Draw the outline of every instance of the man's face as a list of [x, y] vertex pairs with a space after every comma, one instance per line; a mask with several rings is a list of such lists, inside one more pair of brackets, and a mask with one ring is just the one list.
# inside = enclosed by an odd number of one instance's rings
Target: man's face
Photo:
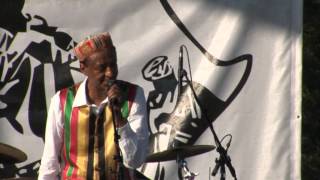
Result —
[[85, 69], [85, 73], [88, 77], [88, 81], [95, 86], [99, 88], [105, 89], [109, 89], [110, 84], [109, 83], [110, 80], [115, 80], [117, 77], [118, 73], [117, 60], [116, 56], [115, 49], [105, 49], [107, 50], [103, 50], [96, 52], [88, 57], [86, 61]]

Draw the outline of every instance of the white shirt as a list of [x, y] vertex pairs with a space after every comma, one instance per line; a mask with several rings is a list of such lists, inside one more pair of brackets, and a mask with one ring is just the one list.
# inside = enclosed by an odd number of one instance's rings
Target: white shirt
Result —
[[[144, 93], [142, 87], [137, 87], [136, 91], [136, 95], [131, 108], [128, 118], [127, 117], [128, 123], [124, 126], [118, 129], [120, 137], [119, 144], [122, 153], [124, 165], [130, 168], [137, 168], [143, 163], [148, 152], [148, 132], [146, 103]], [[52, 98], [48, 113], [45, 136], [45, 143], [38, 179], [41, 180], [56, 180], [62, 168], [59, 160], [63, 139], [64, 124], [60, 107], [60, 96], [59, 98], [60, 90]], [[86, 89], [85, 87], [87, 79], [85, 79], [80, 85], [75, 96], [72, 107], [86, 106], [90, 106], [86, 97]], [[107, 97], [102, 103], [108, 103], [108, 98]]]

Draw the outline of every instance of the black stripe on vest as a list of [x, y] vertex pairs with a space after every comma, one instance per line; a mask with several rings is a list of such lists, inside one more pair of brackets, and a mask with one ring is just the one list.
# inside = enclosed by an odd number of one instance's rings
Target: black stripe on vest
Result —
[[100, 113], [97, 124], [98, 136], [98, 146], [99, 150], [98, 155], [98, 161], [99, 171], [100, 179], [102, 180], [106, 179], [105, 168], [105, 140], [104, 136], [105, 134], [104, 123], [105, 117], [104, 119], [104, 114], [105, 108], [102, 113]]
[[94, 111], [93, 107], [90, 107], [89, 124], [89, 136], [88, 155], [87, 172], [87, 180], [92, 180], [94, 176], [93, 170], [94, 156], [94, 139], [95, 123], [96, 115], [93, 113]]

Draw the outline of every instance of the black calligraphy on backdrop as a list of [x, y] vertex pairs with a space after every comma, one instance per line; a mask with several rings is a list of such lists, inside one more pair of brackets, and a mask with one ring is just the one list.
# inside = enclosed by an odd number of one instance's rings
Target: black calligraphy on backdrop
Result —
[[[183, 23], [170, 5], [168, 0], [159, 0], [168, 16], [203, 55], [209, 61], [216, 66], [225, 67], [231, 66], [240, 63], [246, 63], [245, 69], [240, 80], [228, 98], [225, 100], [220, 99], [204, 86], [196, 82], [191, 82], [203, 110], [199, 110], [199, 106], [191, 95], [190, 86], [186, 85], [182, 86], [182, 93], [180, 97], [177, 97], [177, 102], [171, 113], [160, 113], [155, 117], [149, 119], [149, 127], [156, 127], [155, 133], [150, 128], [151, 134], [151, 145], [150, 143], [151, 152], [158, 152], [160, 148], [158, 147], [164, 142], [160, 142], [158, 136], [166, 134], [168, 139], [166, 146], [166, 149], [170, 149], [182, 145], [193, 145], [203, 132], [208, 128], [208, 124], [203, 118], [202, 112], [205, 112], [211, 123], [215, 121], [220, 114], [226, 109], [239, 93], [245, 84], [250, 74], [252, 66], [252, 54], [246, 54], [242, 55], [230, 60], [221, 60], [215, 57], [202, 46]], [[142, 70], [142, 73], [145, 80], [152, 82], [154, 90], [150, 91], [147, 100], [149, 113], [153, 110], [160, 109], [164, 107], [167, 98], [170, 98], [169, 102], [173, 102], [174, 92], [178, 85], [178, 82], [173, 69], [169, 61], [167, 56], [156, 56], [147, 63]], [[153, 179], [158, 180], [164, 180], [166, 168], [159, 163], [158, 164], [157, 170]], [[146, 165], [144, 165], [142, 170], [146, 169]], [[180, 175], [179, 179], [183, 179]]]
[[[49, 25], [46, 19], [40, 15], [35, 15], [27, 13], [23, 15], [22, 10], [25, 0], [2, 0], [0, 8], [0, 27], [2, 32], [0, 36], [0, 114], [2, 120], [7, 120], [16, 131], [18, 133], [24, 134], [24, 129], [17, 117], [22, 104], [26, 101], [28, 105], [28, 118], [22, 120], [28, 122], [33, 133], [36, 137], [44, 139], [44, 134], [47, 111], [47, 102], [45, 82], [46, 78], [45, 65], [51, 65], [54, 79], [55, 91], [74, 84], [74, 82], [71, 71], [80, 71], [76, 68], [71, 67], [71, 63], [76, 60], [70, 53], [72, 49], [76, 44], [72, 37], [66, 33], [58, 30], [58, 27]], [[158, 110], [164, 107], [168, 101], [175, 104], [172, 112], [159, 114], [155, 117], [149, 120], [149, 127], [153, 126], [157, 129], [154, 131], [150, 129], [151, 135], [151, 143], [150, 145], [152, 152], [157, 151], [157, 136], [163, 132], [168, 134], [168, 148], [172, 148], [172, 145], [192, 145], [209, 126], [201, 119], [201, 115], [194, 100], [188, 93], [188, 86], [184, 85], [182, 95], [174, 102], [175, 92], [178, 82], [168, 57], [163, 55], [158, 55], [148, 61], [142, 69], [142, 77], [153, 84], [154, 89], [149, 92], [147, 99], [147, 106], [149, 115], [152, 111]], [[221, 100], [205, 87], [196, 82], [192, 82], [198, 97], [209, 117], [212, 123], [223, 112], [239, 93], [246, 82], [251, 71], [252, 61], [252, 56], [249, 54], [242, 55], [231, 60], [225, 61], [220, 60], [211, 55], [194, 37], [187, 28], [181, 21], [170, 5], [167, 0], [159, 0], [168, 16], [203, 55], [211, 62], [217, 66], [231, 66], [237, 63], [246, 62], [246, 68], [238, 84], [229, 97], [225, 100]], [[23, 167], [18, 168], [13, 164], [3, 164], [0, 168], [0, 178], [4, 178], [18, 176], [36, 176], [38, 168], [39, 161], [35, 161]], [[30, 34], [38, 34], [41, 39], [29, 39], [31, 41], [16, 45], [17, 39], [21, 38], [28, 39]], [[159, 180], [164, 178], [165, 168], [159, 166], [154, 179]], [[171, 127], [169, 132], [168, 129], [159, 127], [164, 124]], [[185, 112], [184, 116], [176, 116], [182, 112]], [[31, 92], [27, 98], [28, 92]]]
[[[70, 65], [75, 59], [70, 52], [76, 43], [71, 36], [64, 32], [58, 31], [58, 27], [48, 25], [47, 20], [39, 15], [22, 14], [22, 9], [24, 4], [24, 0], [5, 0], [1, 2], [0, 11], [0, 26], [1, 30], [0, 43], [0, 71], [1, 75], [0, 88], [1, 92], [0, 99], [0, 115], [1, 120], [7, 120], [17, 132], [23, 134], [25, 130], [20, 121], [27, 121], [33, 134], [37, 137], [44, 139], [44, 135], [47, 112], [47, 100], [45, 86], [46, 76], [45, 65], [51, 65], [53, 70], [55, 90], [74, 84], [74, 82], [71, 74], [71, 70], [78, 70], [71, 67]], [[39, 161], [35, 161], [23, 167], [19, 168], [11, 164], [3, 164], [3, 168], [0, 168], [0, 178], [19, 176], [36, 176]], [[23, 102], [27, 102], [28, 117], [23, 119], [16, 119]], [[23, 43], [18, 39], [24, 39]], [[29, 96], [26, 95], [30, 92]]]

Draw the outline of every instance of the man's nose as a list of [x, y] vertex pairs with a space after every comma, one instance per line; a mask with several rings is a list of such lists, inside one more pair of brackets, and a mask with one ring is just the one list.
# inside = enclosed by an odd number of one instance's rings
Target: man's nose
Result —
[[115, 74], [115, 70], [112, 68], [108, 68], [110, 67], [106, 68], [105, 72], [105, 76], [110, 77], [108, 78], [112, 78]]

